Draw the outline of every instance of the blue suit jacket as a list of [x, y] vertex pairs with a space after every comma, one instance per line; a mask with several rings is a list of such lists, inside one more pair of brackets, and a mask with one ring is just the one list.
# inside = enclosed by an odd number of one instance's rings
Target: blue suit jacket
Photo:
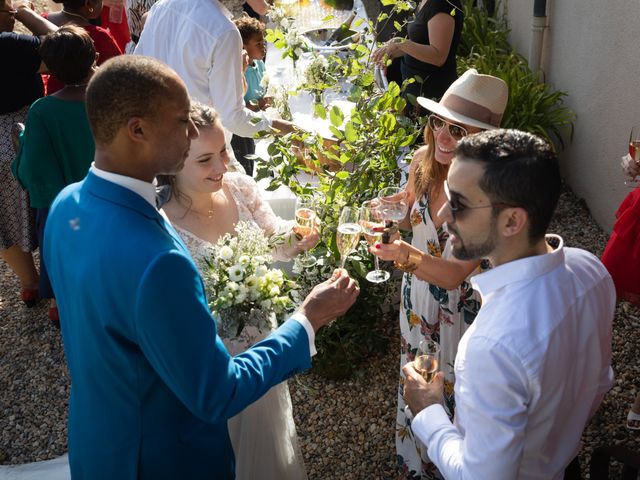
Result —
[[264, 394], [269, 388], [310, 365], [308, 337], [302, 325], [290, 319], [278, 331], [243, 354], [231, 358], [216, 333], [216, 326], [208, 308], [202, 281], [191, 258], [176, 232], [143, 198], [133, 192], [89, 173], [85, 181], [65, 187], [53, 203], [45, 228], [44, 255], [59, 306], [63, 340], [72, 383], [69, 411], [69, 458], [73, 479], [229, 479], [234, 477], [234, 459], [225, 421]]

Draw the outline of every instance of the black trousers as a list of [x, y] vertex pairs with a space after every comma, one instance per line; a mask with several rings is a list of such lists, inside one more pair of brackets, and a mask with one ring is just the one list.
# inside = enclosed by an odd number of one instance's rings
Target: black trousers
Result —
[[246, 158], [246, 155], [250, 155], [255, 153], [255, 143], [252, 138], [242, 137], [235, 135], [232, 136], [231, 145], [235, 156], [238, 161], [244, 168], [247, 175], [253, 176], [254, 166], [254, 160]]

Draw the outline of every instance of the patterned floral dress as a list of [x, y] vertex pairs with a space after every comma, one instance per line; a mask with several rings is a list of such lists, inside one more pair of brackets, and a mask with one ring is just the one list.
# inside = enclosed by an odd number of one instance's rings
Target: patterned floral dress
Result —
[[34, 251], [37, 247], [37, 239], [35, 225], [35, 210], [31, 209], [27, 191], [21, 188], [11, 171], [11, 165], [15, 155], [11, 139], [11, 132], [14, 124], [20, 122], [25, 123], [29, 106], [25, 106], [18, 111], [0, 115], [0, 250], [5, 250], [17, 244], [25, 252]]
[[[466, 280], [457, 289], [447, 290], [421, 280], [409, 273], [405, 273], [402, 282], [400, 315], [401, 349], [400, 367], [413, 360], [420, 341], [426, 337], [430, 337], [441, 344], [441, 369], [445, 374], [445, 404], [451, 415], [453, 411], [453, 366], [460, 338], [473, 321], [480, 306], [479, 297]], [[396, 429], [396, 440], [397, 458], [402, 474], [402, 478], [411, 479], [442, 479], [437, 469], [429, 460], [426, 447], [413, 434], [410, 427], [411, 423], [404, 410], [406, 405], [402, 397], [404, 378], [401, 370], [398, 394], [398, 405]], [[424, 195], [414, 203], [410, 216], [413, 235], [412, 245], [417, 248], [436, 257], [451, 258], [451, 247], [447, 233], [443, 226], [437, 229], [430, 215], [428, 195]]]

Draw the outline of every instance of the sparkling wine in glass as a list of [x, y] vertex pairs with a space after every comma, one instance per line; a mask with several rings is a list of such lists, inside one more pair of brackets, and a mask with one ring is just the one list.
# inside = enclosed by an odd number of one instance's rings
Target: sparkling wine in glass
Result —
[[397, 232], [398, 228], [398, 223], [404, 219], [407, 213], [408, 207], [407, 193], [405, 189], [400, 187], [388, 187], [381, 190], [378, 197], [379, 205], [379, 210], [385, 222], [385, 231], [382, 236], [383, 243], [388, 243], [391, 234]]
[[440, 347], [438, 343], [430, 339], [425, 339], [420, 342], [414, 361], [414, 368], [420, 373], [427, 383], [431, 383], [439, 369], [440, 357]]
[[361, 231], [361, 227], [359, 223], [359, 210], [354, 207], [349, 207], [347, 206], [342, 209], [339, 219], [336, 238], [337, 247], [341, 258], [341, 268], [344, 268], [347, 256], [353, 251], [358, 243]]
[[[379, 202], [370, 200], [365, 202], [361, 205], [360, 212], [360, 225], [364, 236], [369, 246], [372, 246], [381, 239], [384, 231], [384, 220], [378, 208]], [[366, 276], [367, 280], [373, 283], [380, 283], [386, 281], [390, 276], [389, 272], [380, 269], [378, 257], [374, 255], [374, 260], [375, 270], [368, 272]]]
[[[636, 167], [640, 167], [640, 125], [635, 125], [631, 129], [629, 141], [629, 154], [633, 162], [635, 162]], [[625, 185], [631, 188], [634, 188], [640, 186], [640, 179], [636, 174], [632, 179], [625, 181]], [[640, 168], [635, 168], [634, 171], [639, 171]]]
[[[303, 195], [296, 198], [295, 218], [297, 226], [296, 231], [297, 234], [305, 237], [313, 233], [316, 223], [317, 214], [315, 200], [312, 196], [307, 195]], [[309, 253], [306, 249], [299, 261], [300, 265], [307, 268], [314, 266], [317, 263], [317, 259]]]

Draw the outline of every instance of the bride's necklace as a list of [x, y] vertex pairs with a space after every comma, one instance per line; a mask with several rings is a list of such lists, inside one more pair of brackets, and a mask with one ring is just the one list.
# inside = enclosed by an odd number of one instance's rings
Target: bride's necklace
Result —
[[210, 195], [211, 207], [211, 208], [206, 211], [206, 213], [197, 210], [192, 208], [191, 211], [195, 213], [200, 216], [205, 217], [210, 220], [214, 218], [215, 211], [214, 196], [217, 196], [218, 192], [214, 193], [216, 194]]
[[69, 12], [63, 9], [62, 12], [63, 13], [69, 16], [71, 16], [79, 18], [87, 22], [89, 21], [87, 18], [79, 14]]

